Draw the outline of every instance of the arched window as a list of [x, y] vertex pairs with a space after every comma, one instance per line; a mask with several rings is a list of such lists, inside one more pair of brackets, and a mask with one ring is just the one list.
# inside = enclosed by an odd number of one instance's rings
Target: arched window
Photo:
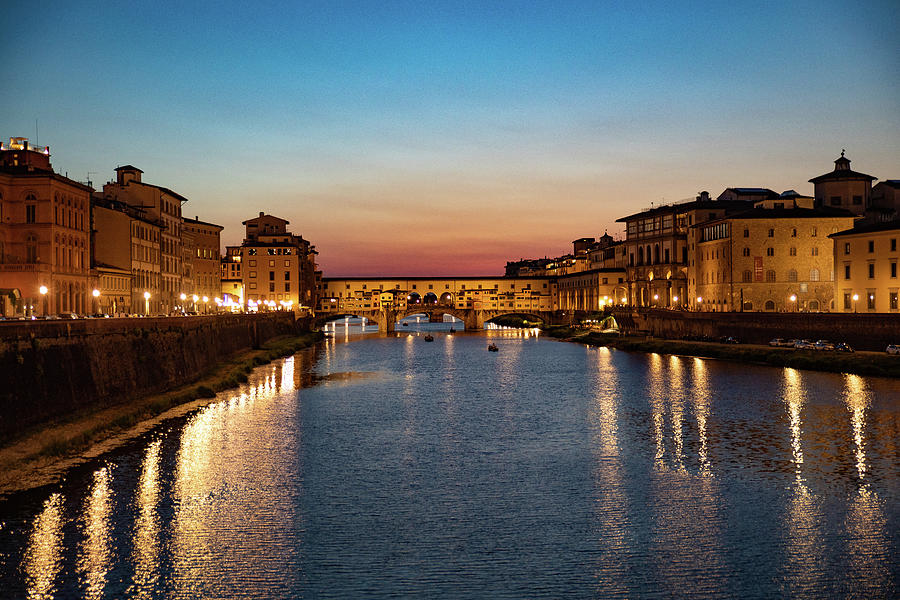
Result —
[[820, 274], [818, 269], [814, 268], [813, 267], [810, 271], [810, 281], [816, 282], [820, 280]]
[[644, 252], [643, 247], [639, 247], [638, 252], [638, 265], [643, 265], [644, 259]]
[[774, 282], [776, 281], [776, 277], [775, 272], [774, 270], [767, 270], [765, 274], [765, 278], [766, 282]]
[[767, 300], [765, 303], [765, 310], [768, 311], [774, 311], [775, 309], [775, 302], [771, 300]]
[[818, 311], [819, 309], [819, 304], [818, 300], [810, 300], [808, 304], [808, 309], [812, 311]]
[[753, 303], [749, 301], [745, 301], [743, 305], [743, 310], [748, 311], [752, 311], [753, 307]]
[[659, 264], [660, 260], [660, 248], [658, 244], [657, 243], [654, 247], [654, 264]]
[[744, 247], [742, 250], [742, 255], [745, 257], [749, 257], [750, 255], [750, 248], [748, 247]]
[[788, 281], [791, 282], [796, 282], [798, 277], [797, 271], [793, 269], [792, 269], [788, 271]]
[[746, 283], [752, 282], [752, 275], [753, 277], [752, 271], [748, 270], [744, 270], [742, 274], [742, 281]]

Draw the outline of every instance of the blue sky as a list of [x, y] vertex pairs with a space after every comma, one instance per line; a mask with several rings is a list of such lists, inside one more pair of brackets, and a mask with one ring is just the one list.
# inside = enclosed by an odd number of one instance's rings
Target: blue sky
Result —
[[37, 119], [41, 143], [51, 145], [54, 168], [79, 180], [91, 175], [98, 188], [121, 163], [141, 167], [146, 181], [169, 187], [190, 198], [184, 213], [224, 225], [223, 243], [240, 243], [242, 221], [262, 210], [291, 220], [291, 228], [317, 244], [326, 275], [383, 274], [491, 274], [501, 272], [506, 260], [567, 252], [571, 239], [621, 231], [615, 219], [653, 204], [688, 199], [704, 188], [715, 195], [728, 186], [758, 186], [812, 192], [808, 179], [828, 171], [843, 147], [857, 169], [880, 178], [900, 178], [900, 45], [895, 31], [900, 12], [897, 3], [641, 3], [560, 2], [442, 3], [403, 2], [251, 3], [36, 3], [18, 3], [5, 9], [5, 56], [1, 69], [0, 136], [34, 136]]

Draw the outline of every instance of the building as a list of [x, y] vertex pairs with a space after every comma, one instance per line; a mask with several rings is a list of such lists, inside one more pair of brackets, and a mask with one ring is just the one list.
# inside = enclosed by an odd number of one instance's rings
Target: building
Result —
[[94, 281], [90, 268], [90, 203], [91, 187], [55, 173], [50, 164], [50, 148], [31, 145], [27, 138], [11, 138], [9, 145], [0, 144], [0, 311], [4, 315], [54, 314], [60, 312], [75, 312], [81, 314], [91, 312]]
[[184, 218], [182, 227], [185, 249], [185, 263], [188, 267], [189, 274], [183, 287], [184, 293], [192, 298], [195, 294], [202, 303], [202, 310], [208, 310], [211, 303], [217, 299], [222, 303], [222, 274], [220, 248], [220, 234], [223, 229], [222, 226], [202, 221], [196, 216], [194, 219]]
[[[692, 201], [656, 207], [618, 219], [626, 224], [626, 239], [624, 243], [625, 270], [628, 293], [624, 296], [626, 304], [642, 307], [689, 308], [688, 296], [689, 270], [695, 266], [691, 263], [696, 244], [693, 226], [720, 218], [727, 214], [752, 207], [752, 201], [746, 198], [768, 197], [770, 191], [763, 188], [730, 188], [714, 201], [706, 191], [702, 192]], [[745, 194], [738, 190], [753, 190]]]
[[898, 275], [900, 220], [888, 222], [866, 224], [834, 233], [830, 236], [833, 241], [833, 259], [836, 269], [836, 275], [834, 283], [835, 310], [841, 312], [898, 313], [898, 293], [900, 286]]
[[870, 205], [866, 213], [867, 221], [872, 222], [884, 222], [896, 220], [900, 215], [900, 180], [894, 179], [883, 181], [872, 187]]
[[225, 255], [221, 258], [221, 297], [225, 306], [232, 310], [238, 310], [245, 306], [244, 297], [243, 279], [241, 265], [241, 246], [227, 246]]
[[141, 170], [131, 165], [116, 167], [116, 180], [103, 185], [102, 199], [119, 201], [139, 210], [147, 220], [160, 223], [162, 227], [160, 238], [160, 284], [156, 293], [151, 292], [150, 304], [153, 312], [168, 314], [176, 310], [176, 306], [181, 306], [180, 294], [184, 293], [184, 271], [183, 267], [184, 255], [182, 237], [182, 205], [188, 199], [167, 188], [143, 182]]
[[850, 170], [850, 160], [844, 156], [843, 150], [840, 157], [834, 161], [835, 167], [833, 171], [809, 180], [815, 187], [814, 195], [816, 207], [846, 208], [858, 216], [863, 216], [870, 204], [872, 188], [872, 182], [876, 177]]
[[161, 238], [164, 226], [161, 222], [147, 217], [144, 211], [122, 202], [97, 195], [92, 199], [93, 245], [93, 265], [99, 276], [99, 311], [112, 315], [123, 314], [155, 314], [160, 311], [161, 261]]
[[244, 307], [253, 311], [262, 307], [298, 310], [312, 310], [316, 304], [316, 251], [314, 246], [300, 236], [291, 233], [286, 229], [290, 221], [260, 212], [258, 217], [243, 222], [245, 229], [245, 239], [237, 251], [230, 248], [222, 265], [231, 266], [241, 265], [234, 272], [240, 272]]
[[813, 208], [813, 199], [790, 191], [775, 198], [756, 202], [751, 209], [730, 214], [694, 225], [696, 241], [689, 272], [688, 309], [708, 311], [829, 311], [833, 304], [833, 272], [832, 243], [828, 235], [852, 226], [855, 217], [848, 210], [827, 207]]

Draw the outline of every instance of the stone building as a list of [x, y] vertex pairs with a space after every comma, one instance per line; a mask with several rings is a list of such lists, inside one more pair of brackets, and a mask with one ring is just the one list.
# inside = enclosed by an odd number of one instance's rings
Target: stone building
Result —
[[872, 223], [836, 232], [830, 236], [833, 241], [833, 259], [836, 269], [836, 276], [834, 281], [835, 311], [845, 312], [898, 313], [898, 293], [900, 286], [898, 275], [900, 228], [900, 219], [890, 222]]
[[[147, 217], [144, 211], [116, 200], [96, 196], [92, 199], [93, 243], [93, 265], [99, 276], [99, 310], [109, 314], [156, 313], [160, 311], [161, 260], [160, 243], [163, 227], [162, 223]], [[151, 294], [149, 299], [144, 298], [145, 293]]]
[[168, 188], [147, 183], [142, 181], [142, 171], [131, 165], [116, 167], [116, 180], [103, 185], [102, 199], [122, 202], [142, 211], [144, 218], [162, 224], [160, 236], [160, 283], [157, 294], [149, 299], [154, 312], [169, 314], [181, 303], [179, 296], [183, 293], [184, 257], [182, 234], [182, 204], [188, 199]]
[[[720, 218], [727, 214], [752, 207], [752, 201], [740, 198], [741, 193], [725, 194], [718, 199], [712, 200], [707, 192], [701, 192], [693, 201], [656, 207], [618, 219], [626, 224], [626, 239], [624, 243], [625, 270], [628, 289], [626, 304], [643, 307], [689, 308], [688, 295], [689, 270], [693, 267], [691, 260], [696, 244], [692, 236], [696, 225]], [[729, 190], [760, 190], [763, 188], [729, 188]], [[758, 197], [755, 193], [743, 197]]]
[[221, 260], [221, 295], [224, 306], [231, 310], [239, 310], [245, 306], [241, 258], [241, 246], [228, 246], [224, 255]]
[[840, 157], [834, 161], [835, 167], [833, 171], [809, 180], [815, 187], [814, 193], [816, 207], [844, 208], [848, 210], [861, 217], [870, 205], [872, 182], [876, 177], [850, 170], [850, 160], [844, 156], [843, 150]]
[[828, 235], [852, 226], [855, 217], [849, 211], [831, 207], [812, 208], [812, 199], [787, 191], [776, 199], [757, 202], [753, 208], [695, 225], [696, 237], [688, 288], [689, 307], [694, 310], [715, 311], [823, 311], [832, 309], [833, 291], [833, 275], [832, 244]]
[[91, 313], [91, 295], [94, 282], [90, 267], [90, 203], [91, 187], [55, 173], [50, 164], [50, 148], [30, 144], [27, 138], [11, 138], [8, 145], [0, 144], [0, 312], [4, 315], [41, 315], [62, 312]]
[[195, 294], [202, 301], [204, 297], [208, 299], [203, 304], [203, 310], [208, 310], [215, 299], [221, 300], [222, 289], [221, 276], [220, 236], [223, 226], [202, 221], [197, 216], [193, 219], [183, 218], [183, 235], [187, 249], [185, 263], [189, 265], [190, 274], [183, 287], [184, 293], [192, 298]]
[[312, 310], [316, 304], [316, 251], [314, 246], [300, 236], [291, 233], [286, 229], [290, 221], [260, 212], [258, 217], [243, 222], [246, 232], [238, 253], [234, 251], [229, 251], [227, 265], [240, 263], [240, 267], [244, 306], [250, 309], [265, 307], [271, 309]]

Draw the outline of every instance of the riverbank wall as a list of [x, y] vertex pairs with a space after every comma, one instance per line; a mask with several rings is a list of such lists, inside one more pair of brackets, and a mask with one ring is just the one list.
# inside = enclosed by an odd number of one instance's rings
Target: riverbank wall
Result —
[[825, 339], [835, 342], [845, 342], [859, 350], [883, 351], [888, 344], [900, 344], [900, 316], [885, 314], [819, 313], [683, 312], [679, 311], [650, 309], [639, 311], [616, 311], [614, 315], [622, 330], [628, 334], [644, 334], [667, 339], [696, 339], [703, 338], [716, 339], [730, 335], [744, 343], [763, 344], [774, 338]]
[[266, 314], [166, 318], [98, 319], [70, 321], [41, 321], [2, 325], [0, 331], [0, 436], [13, 436], [31, 427], [50, 421], [119, 404], [128, 399], [162, 392], [194, 381], [224, 358], [243, 350], [254, 348], [277, 336], [296, 334], [307, 329], [306, 323], [295, 320], [292, 313], [270, 313]]

